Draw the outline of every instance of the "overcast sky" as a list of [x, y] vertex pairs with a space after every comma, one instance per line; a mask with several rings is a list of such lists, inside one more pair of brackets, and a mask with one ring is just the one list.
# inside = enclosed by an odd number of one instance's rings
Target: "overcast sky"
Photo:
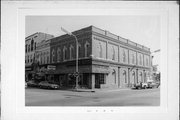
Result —
[[[155, 50], [160, 49], [160, 18], [157, 16], [27, 16], [26, 19], [26, 36], [30, 35], [36, 32], [43, 32], [51, 34], [55, 36], [59, 36], [66, 33], [61, 31], [61, 27], [63, 27], [69, 31], [71, 32], [92, 25], [115, 34], [122, 37], [150, 48], [151, 52]], [[154, 60], [154, 64], [158, 64], [160, 59], [159, 55], [155, 55]]]

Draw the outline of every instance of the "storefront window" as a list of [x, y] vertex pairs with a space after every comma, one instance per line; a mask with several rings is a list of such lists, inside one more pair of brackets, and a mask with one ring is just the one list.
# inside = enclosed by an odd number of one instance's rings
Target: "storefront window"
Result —
[[106, 82], [104, 78], [104, 74], [99, 74], [100, 85], [101, 84], [106, 84]]
[[126, 71], [124, 69], [123, 74], [123, 75], [125, 83], [127, 83]]

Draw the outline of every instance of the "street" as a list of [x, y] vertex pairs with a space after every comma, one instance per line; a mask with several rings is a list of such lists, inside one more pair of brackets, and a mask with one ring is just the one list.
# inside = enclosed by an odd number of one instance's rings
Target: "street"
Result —
[[64, 90], [50, 90], [35, 88], [27, 88], [25, 91], [25, 105], [28, 106], [159, 106], [160, 104], [160, 88], [150, 89], [135, 90], [129, 89], [125, 89], [105, 90], [98, 90], [95, 92], [79, 92]]

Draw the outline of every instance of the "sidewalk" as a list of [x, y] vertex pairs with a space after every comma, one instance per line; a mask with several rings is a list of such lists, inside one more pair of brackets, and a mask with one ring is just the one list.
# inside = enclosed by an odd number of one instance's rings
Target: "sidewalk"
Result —
[[99, 88], [91, 89], [86, 89], [80, 88], [76, 89], [68, 87], [63, 87], [65, 88], [60, 88], [60, 90], [64, 90], [78, 92], [112, 92], [126, 90], [131, 90], [131, 88], [112, 88], [98, 89]]

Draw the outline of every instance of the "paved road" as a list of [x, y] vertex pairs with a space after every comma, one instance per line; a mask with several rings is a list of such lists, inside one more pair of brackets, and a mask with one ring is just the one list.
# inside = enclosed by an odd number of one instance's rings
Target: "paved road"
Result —
[[94, 93], [90, 92], [76, 92], [64, 90], [49, 90], [34, 88], [27, 88], [25, 91], [26, 95], [25, 96], [26, 106], [156, 106], [160, 105], [160, 88], [141, 90], [122, 89], [120, 90], [105, 90], [103, 91], [101, 90]]

